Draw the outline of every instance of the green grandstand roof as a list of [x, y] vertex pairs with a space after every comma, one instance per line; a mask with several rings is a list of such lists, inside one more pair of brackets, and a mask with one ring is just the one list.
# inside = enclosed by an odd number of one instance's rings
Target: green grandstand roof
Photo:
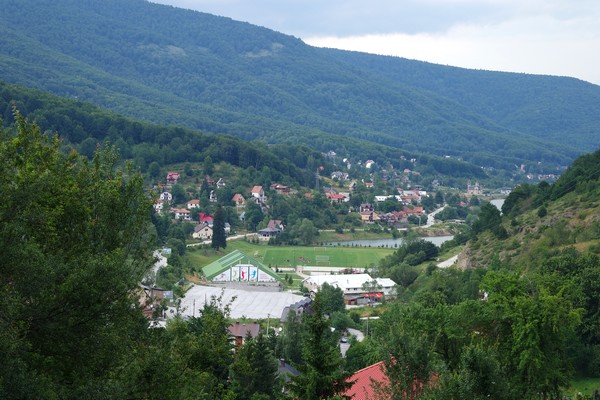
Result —
[[280, 282], [281, 278], [273, 271], [252, 257], [245, 254], [238, 250], [234, 250], [234, 251], [211, 263], [202, 268], [203, 273], [207, 279], [211, 279], [232, 267], [238, 264], [249, 264], [254, 266], [273, 277]]

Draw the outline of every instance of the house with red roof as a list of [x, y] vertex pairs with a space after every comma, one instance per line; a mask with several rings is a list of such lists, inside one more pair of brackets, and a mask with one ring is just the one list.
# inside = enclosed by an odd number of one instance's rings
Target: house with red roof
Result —
[[330, 203], [342, 203], [347, 202], [350, 200], [349, 199], [346, 195], [342, 194], [334, 193], [326, 193], [326, 196]]
[[246, 203], [246, 201], [242, 194], [241, 194], [238, 193], [233, 196], [232, 201], [235, 203], [236, 207], [245, 207]]
[[413, 206], [415, 207], [404, 206], [402, 211], [408, 215], [416, 215], [420, 216], [423, 215], [424, 211], [424, 208], [421, 206]]
[[354, 382], [352, 385], [343, 395], [355, 400], [389, 399], [390, 397], [382, 393], [377, 393], [373, 383], [376, 382], [382, 389], [389, 386], [389, 379], [385, 372], [385, 366], [383, 361], [382, 361], [357, 371], [348, 380], [348, 382]]
[[[347, 379], [347, 382], [353, 382], [352, 386], [342, 395], [355, 400], [372, 400], [376, 399], [385, 400], [391, 400], [394, 395], [391, 389], [389, 377], [387, 377], [385, 363], [382, 361], [355, 372], [352, 376]], [[415, 379], [412, 385], [411, 393], [404, 392], [403, 398], [411, 399], [418, 398], [422, 394], [424, 386], [423, 382]], [[433, 374], [428, 385], [430, 388], [434, 386], [439, 375]]]
[[199, 222], [200, 224], [205, 223], [209, 225], [212, 225], [214, 220], [214, 217], [209, 214], [201, 212], [199, 214]]
[[180, 175], [178, 172], [170, 171], [169, 173], [168, 171], [166, 178], [167, 184], [172, 185], [177, 183], [180, 177]]
[[265, 202], [266, 201], [266, 197], [262, 186], [254, 186], [251, 191], [251, 195], [256, 199], [261, 202]]

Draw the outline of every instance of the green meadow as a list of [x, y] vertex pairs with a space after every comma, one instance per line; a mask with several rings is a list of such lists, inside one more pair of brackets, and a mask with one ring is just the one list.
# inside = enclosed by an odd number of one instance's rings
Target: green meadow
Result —
[[287, 246], [270, 246], [250, 243], [243, 240], [235, 240], [227, 243], [227, 248], [218, 252], [204, 248], [188, 248], [186, 259], [196, 268], [200, 268], [235, 250], [239, 250], [244, 253], [255, 258], [265, 265], [275, 267], [285, 267], [303, 265], [346, 268], [355, 267], [367, 267], [373, 264], [377, 264], [384, 257], [393, 253], [395, 249], [387, 248], [317, 247]]

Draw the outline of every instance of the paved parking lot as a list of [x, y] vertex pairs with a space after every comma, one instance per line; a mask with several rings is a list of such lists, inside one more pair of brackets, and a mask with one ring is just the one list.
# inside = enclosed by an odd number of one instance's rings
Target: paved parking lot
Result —
[[209, 302], [212, 296], [219, 297], [223, 292], [223, 303], [225, 304], [232, 301], [235, 296], [235, 299], [231, 304], [231, 318], [240, 318], [245, 317], [254, 319], [271, 318], [280, 318], [284, 307], [288, 306], [300, 300], [303, 296], [293, 294], [289, 292], [259, 291], [254, 287], [252, 291], [246, 290], [196, 285], [187, 291], [186, 295], [181, 302], [181, 313], [185, 316], [198, 316], [198, 312], [203, 306], [205, 302]]

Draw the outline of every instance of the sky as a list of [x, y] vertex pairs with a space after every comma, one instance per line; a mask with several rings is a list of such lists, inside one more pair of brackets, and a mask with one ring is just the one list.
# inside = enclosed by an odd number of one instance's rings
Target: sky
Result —
[[575, 77], [600, 86], [600, 0], [338, 0], [152, 0], [152, 2], [205, 12], [247, 22], [300, 38], [309, 45], [359, 51], [383, 55], [391, 55], [440, 64], [477, 69]]

